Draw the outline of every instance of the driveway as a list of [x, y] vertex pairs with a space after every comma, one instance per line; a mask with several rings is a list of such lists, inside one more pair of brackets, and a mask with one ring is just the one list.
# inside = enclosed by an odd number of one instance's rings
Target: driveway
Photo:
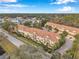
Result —
[[74, 37], [70, 38], [68, 37], [70, 36], [66, 37], [66, 41], [64, 45], [62, 46], [60, 46], [62, 47], [57, 50], [56, 51], [60, 53], [62, 55], [66, 53], [66, 51], [67, 51], [72, 48], [74, 39], [76, 39]]

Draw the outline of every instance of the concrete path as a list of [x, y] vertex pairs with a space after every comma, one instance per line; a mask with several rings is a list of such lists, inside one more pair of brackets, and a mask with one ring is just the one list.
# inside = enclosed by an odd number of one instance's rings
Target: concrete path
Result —
[[4, 35], [5, 36], [6, 36], [9, 41], [17, 47], [21, 47], [19, 46], [23, 45], [25, 44], [21, 41], [17, 39], [11, 35], [6, 31], [2, 29], [0, 29], [0, 33], [1, 31]]

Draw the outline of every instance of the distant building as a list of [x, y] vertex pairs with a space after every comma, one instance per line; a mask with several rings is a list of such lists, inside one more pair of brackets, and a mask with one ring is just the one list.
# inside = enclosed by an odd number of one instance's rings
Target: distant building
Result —
[[33, 40], [39, 43], [43, 43], [44, 45], [48, 44], [49, 47], [53, 46], [55, 43], [59, 42], [59, 38], [60, 39], [58, 34], [51, 32], [49, 32], [47, 31], [34, 28], [30, 28], [23, 25], [17, 25], [16, 27], [16, 31], [20, 33], [25, 37], [29, 37]]
[[20, 24], [19, 20], [17, 18], [13, 18], [9, 17], [3, 20], [8, 21], [16, 24]]
[[77, 28], [72, 27], [63, 25], [58, 24], [49, 22], [47, 22], [45, 26], [47, 25], [52, 27], [52, 29], [56, 28], [61, 32], [65, 31], [69, 33], [69, 34], [74, 36], [75, 35], [79, 33], [79, 29]]
[[2, 18], [0, 18], [0, 23], [3, 23], [4, 21], [4, 19]]

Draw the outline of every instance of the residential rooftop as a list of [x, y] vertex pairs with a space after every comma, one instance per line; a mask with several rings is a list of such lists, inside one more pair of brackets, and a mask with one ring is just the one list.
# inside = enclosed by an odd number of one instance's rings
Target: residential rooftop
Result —
[[66, 30], [66, 31], [74, 33], [74, 35], [79, 33], [79, 28], [77, 28], [69, 26], [59, 24], [50, 22], [47, 22], [46, 24], [53, 27], [54, 28], [56, 28], [62, 30]]
[[32, 28], [22, 25], [17, 25], [18, 30], [23, 30], [21, 31], [28, 32], [34, 34], [34, 33], [38, 36], [45, 38], [47, 37], [48, 38], [55, 43], [56, 41], [57, 43], [59, 39], [59, 35], [57, 33], [45, 31], [46, 30], [41, 30], [36, 28]]

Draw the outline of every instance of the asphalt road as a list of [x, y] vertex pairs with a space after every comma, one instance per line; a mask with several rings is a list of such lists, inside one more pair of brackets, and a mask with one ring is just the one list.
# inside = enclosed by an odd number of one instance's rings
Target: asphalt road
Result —
[[60, 46], [62, 47], [56, 50], [56, 51], [60, 53], [62, 55], [66, 53], [66, 51], [67, 51], [72, 48], [73, 44], [74, 38], [66, 38], [66, 41], [64, 45], [62, 46]]

